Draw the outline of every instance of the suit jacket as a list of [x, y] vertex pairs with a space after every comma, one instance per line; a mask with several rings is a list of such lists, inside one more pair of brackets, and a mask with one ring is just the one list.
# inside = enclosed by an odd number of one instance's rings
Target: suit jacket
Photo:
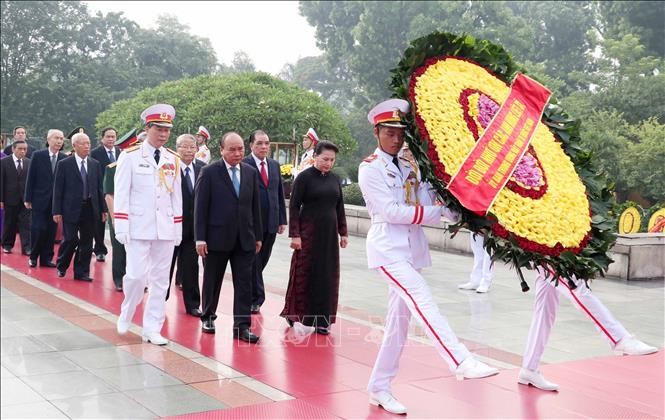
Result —
[[30, 159], [26, 158], [22, 158], [22, 165], [23, 169], [21, 175], [19, 176], [14, 160], [13, 154], [0, 159], [0, 201], [6, 205], [15, 206], [23, 202], [25, 188], [25, 184], [30, 164]]
[[205, 241], [209, 251], [230, 251], [234, 249], [238, 237], [243, 251], [255, 250], [256, 241], [262, 239], [262, 229], [259, 192], [259, 178], [258, 173], [253, 167], [242, 162], [240, 164], [240, 191], [239, 198], [236, 194], [224, 160], [220, 160], [203, 168], [197, 180], [195, 188], [195, 204], [194, 211], [195, 241]]
[[[55, 215], [62, 215], [64, 221], [75, 223], [79, 221], [83, 198], [83, 180], [75, 156], [71, 156], [59, 162], [56, 166], [55, 179], [54, 183], [52, 213]], [[106, 212], [106, 206], [102, 192], [102, 181], [100, 164], [94, 158], [87, 157], [87, 184], [94, 216], [96, 220], [100, 218], [102, 212]]]
[[[188, 240], [194, 240], [194, 194], [190, 193], [185, 183], [186, 181], [184, 177], [184, 164], [182, 164], [181, 169], [182, 180], [183, 212], [183, 224], [182, 228], [183, 232], [183, 241]], [[198, 179], [201, 169], [206, 165], [206, 163], [195, 158], [192, 163], [194, 170], [194, 174], [190, 174], [194, 182]]]
[[[111, 163], [104, 145], [99, 145], [99, 146], [90, 151], [90, 156], [99, 162], [102, 168], [102, 180], [107, 166]], [[116, 162], [121, 151], [119, 147], [114, 146], [114, 155]]]
[[[51, 210], [53, 192], [54, 178], [54, 174], [52, 171], [48, 148], [42, 150], [36, 151], [31, 158], [31, 162], [26, 181], [24, 201], [32, 204], [32, 209], [36, 211], [47, 211]], [[59, 152], [57, 158], [58, 162], [67, 157], [64, 153]]]
[[253, 156], [251, 154], [242, 160], [256, 169], [259, 173], [260, 200], [261, 204], [263, 231], [272, 234], [277, 232], [279, 225], [287, 225], [286, 211], [281, 174], [279, 164], [276, 160], [270, 158], [266, 158], [267, 163], [268, 187], [265, 186], [260, 176], [260, 170], [257, 166]]

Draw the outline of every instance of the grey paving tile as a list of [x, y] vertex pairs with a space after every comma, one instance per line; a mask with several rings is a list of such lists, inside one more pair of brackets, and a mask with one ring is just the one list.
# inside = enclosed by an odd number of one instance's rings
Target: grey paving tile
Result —
[[90, 371], [122, 391], [130, 390], [134, 390], [152, 387], [160, 387], [172, 385], [179, 385], [183, 383], [163, 371], [151, 365], [145, 364], [135, 365], [122, 366], [100, 369], [93, 369]]
[[34, 318], [17, 321], [13, 323], [14, 326], [28, 332], [32, 335], [49, 334], [61, 332], [77, 331], [81, 328], [59, 317], [50, 317], [48, 318]]
[[18, 327], [12, 322], [6, 322], [3, 320], [0, 324], [0, 338], [11, 337], [27, 336], [31, 334], [30, 333]]
[[144, 419], [157, 418], [158, 416], [141, 405], [127, 395], [119, 393], [114, 393], [82, 397], [74, 397], [53, 401], [53, 404], [68, 417], [74, 419], [105, 418], [122, 419]]
[[[81, 368], [59, 353], [55, 352], [22, 355], [20, 359], [13, 358], [8, 360], [6, 364], [7, 368], [14, 374], [19, 377], [23, 376], [38, 375], [81, 370]], [[4, 355], [2, 360], [5, 361]]]
[[156, 388], [147, 388], [134, 391], [128, 394], [142, 405], [162, 417], [201, 412], [226, 408], [227, 406], [207, 395], [187, 385], [179, 385], [177, 386], [167, 386]]
[[120, 366], [142, 364], [146, 362], [134, 356], [128, 352], [114, 346], [108, 347], [96, 348], [68, 351], [62, 353], [67, 359], [84, 368], [89, 370]]
[[68, 418], [64, 413], [57, 408], [50, 402], [45, 401], [37, 402], [7, 406], [2, 406], [2, 418], [15, 419], [64, 419]]
[[4, 417], [4, 407], [7, 406], [20, 404], [41, 402], [46, 400], [42, 396], [19, 378], [4, 377], [0, 379], [0, 404], [3, 408], [3, 419]]
[[55, 349], [49, 345], [31, 336], [20, 336], [16, 337], [10, 337], [2, 338], [0, 346], [1, 346], [1, 352], [3, 356], [7, 355], [7, 356], [37, 353], [54, 351]]
[[1, 366], [0, 367], [0, 378], [15, 378], [16, 376], [9, 370], [3, 365]]
[[42, 375], [26, 376], [21, 379], [32, 388], [49, 401], [60, 399], [93, 395], [115, 392], [116, 390], [111, 386], [98, 377], [87, 371], [74, 371]]
[[12, 299], [12, 301], [7, 303], [2, 303], [0, 311], [1, 316], [5, 321], [14, 322], [28, 319], [43, 318], [50, 318], [54, 316], [54, 314], [38, 305], [27, 301], [21, 298], [2, 298], [3, 300]]
[[3, 287], [0, 287], [0, 297], [10, 297], [17, 296], [16, 294], [10, 291]]
[[35, 337], [59, 351], [74, 350], [88, 348], [112, 346], [110, 343], [80, 328], [75, 330], [51, 334], [44, 334], [36, 335]]

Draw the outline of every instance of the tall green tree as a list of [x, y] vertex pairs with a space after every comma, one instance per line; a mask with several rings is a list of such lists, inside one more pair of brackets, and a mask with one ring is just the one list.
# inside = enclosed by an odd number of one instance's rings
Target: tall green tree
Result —
[[118, 99], [127, 98], [141, 89], [166, 81], [219, 71], [217, 59], [209, 40], [190, 35], [187, 28], [171, 16], [160, 16], [156, 30], [146, 30], [117, 13], [91, 15], [85, 4], [77, 1], [36, 1], [30, 2], [2, 1], [2, 64], [1, 128], [5, 131], [18, 124], [27, 125], [33, 135], [45, 135], [47, 129], [57, 127], [66, 131], [78, 125], [91, 129], [98, 114]]

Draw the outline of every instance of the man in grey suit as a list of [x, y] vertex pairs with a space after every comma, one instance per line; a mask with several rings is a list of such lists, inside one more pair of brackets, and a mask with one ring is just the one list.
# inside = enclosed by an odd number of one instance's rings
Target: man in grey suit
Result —
[[252, 267], [256, 253], [260, 252], [262, 230], [259, 195], [259, 180], [258, 173], [252, 166], [241, 162], [244, 156], [244, 145], [242, 137], [234, 132], [225, 133], [220, 142], [222, 159], [203, 168], [196, 183], [195, 190], [194, 225], [197, 254], [205, 258], [202, 292], [203, 313], [201, 317], [203, 333], [215, 333], [214, 323], [223, 278], [229, 259], [231, 264], [234, 292], [234, 338], [254, 344], [260, 338], [251, 332], [251, 311]]
[[261, 130], [256, 130], [249, 136], [249, 145], [252, 153], [242, 161], [258, 169], [260, 181], [259, 185], [263, 231], [261, 239], [262, 243], [261, 251], [256, 255], [255, 262], [252, 271], [253, 283], [251, 313], [258, 313], [265, 300], [265, 293], [263, 277], [262, 273], [269, 260], [277, 233], [282, 234], [286, 227], [286, 210], [279, 163], [275, 160], [268, 157], [270, 149], [270, 140], [267, 134]]

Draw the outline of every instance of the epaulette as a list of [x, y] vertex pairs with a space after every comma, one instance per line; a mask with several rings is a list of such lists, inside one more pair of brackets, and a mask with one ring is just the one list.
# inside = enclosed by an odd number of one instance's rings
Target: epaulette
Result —
[[107, 168], [112, 168], [116, 166], [117, 166], [117, 161], [113, 162], [107, 165]]
[[135, 151], [140, 149], [140, 144], [138, 145], [136, 145], [123, 150], [124, 153], [127, 153]]
[[377, 154], [372, 154], [363, 160], [363, 162], [369, 163], [375, 160], [378, 156]]
[[180, 158], [179, 154], [173, 150], [168, 148], [165, 148], [166, 150], [179, 158]]

